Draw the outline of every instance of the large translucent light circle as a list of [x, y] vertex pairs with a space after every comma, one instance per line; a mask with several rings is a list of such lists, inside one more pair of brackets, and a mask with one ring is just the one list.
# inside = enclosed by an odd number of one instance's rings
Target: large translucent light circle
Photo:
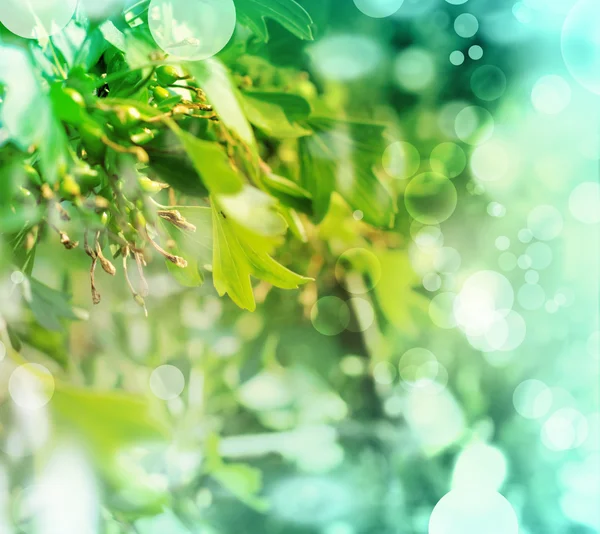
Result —
[[501, 180], [507, 177], [513, 171], [511, 163], [512, 158], [510, 149], [505, 143], [492, 139], [486, 143], [476, 147], [472, 154], [470, 163], [471, 171], [477, 179], [483, 182], [492, 182]]
[[404, 353], [398, 364], [400, 377], [404, 384], [409, 387], [422, 387], [430, 385], [436, 378], [438, 374], [440, 365], [439, 365], [435, 356], [429, 350], [422, 348], [413, 348]]
[[549, 241], [559, 236], [563, 227], [563, 218], [561, 214], [555, 207], [548, 205], [541, 205], [532, 209], [527, 218], [527, 225], [533, 236], [542, 241]]
[[214, 56], [224, 48], [232, 37], [236, 23], [236, 10], [233, 0], [151, 0], [149, 8], [149, 27], [153, 37], [160, 48], [174, 57], [190, 60], [202, 60]]
[[407, 142], [402, 142], [398, 141], [389, 145], [384, 152], [382, 159], [383, 166], [387, 174], [394, 178], [401, 179], [405, 179], [414, 175], [419, 169], [421, 159], [418, 150], [411, 144]]
[[456, 320], [453, 313], [453, 307], [456, 294], [449, 292], [436, 295], [431, 301], [429, 307], [429, 316], [434, 324], [441, 328], [448, 329], [454, 328], [456, 325]]
[[465, 59], [463, 52], [459, 51], [460, 50], [455, 50], [450, 54], [449, 59], [452, 64], [456, 66], [460, 66], [464, 63]]
[[571, 89], [568, 83], [562, 77], [555, 75], [549, 75], [541, 78], [536, 82], [532, 90], [531, 97], [534, 108], [541, 113], [552, 115], [557, 114], [564, 110], [568, 105], [571, 99]]
[[483, 143], [489, 139], [492, 135], [494, 130], [494, 120], [490, 112], [483, 108], [476, 106], [468, 106], [461, 110], [456, 116], [454, 127], [457, 137], [466, 143], [473, 145], [478, 145]]
[[30, 39], [36, 39], [55, 34], [59, 32], [69, 23], [75, 12], [78, 0], [1, 0], [0, 5], [0, 22], [16, 35]]
[[546, 298], [544, 289], [539, 284], [524, 284], [519, 290], [517, 296], [519, 304], [526, 310], [533, 310], [540, 309], [544, 304]]
[[8, 388], [12, 400], [19, 406], [28, 410], [36, 410], [41, 408], [47, 404], [51, 399], [54, 393], [55, 386], [53, 377], [50, 371], [45, 367], [39, 364], [31, 363], [27, 363], [16, 368], [12, 373], [9, 379]]
[[470, 344], [476, 349], [483, 352], [488, 353], [499, 351], [504, 352], [508, 352], [513, 350], [520, 346], [524, 339], [526, 334], [526, 325], [521, 315], [512, 310], [500, 310], [493, 313], [490, 321], [484, 327], [481, 331], [474, 331], [471, 329], [466, 329], [467, 337]]
[[403, 19], [421, 16], [430, 11], [437, 5], [437, 0], [404, 0], [404, 1], [400, 9], [394, 14], [394, 18], [399, 18]]
[[441, 230], [438, 226], [422, 226], [418, 221], [414, 221], [410, 230], [411, 234], [416, 245], [422, 250], [426, 252], [437, 252], [438, 249], [443, 246], [444, 240], [444, 236]]
[[454, 315], [458, 325], [468, 334], [472, 336], [483, 336], [498, 320], [499, 316], [506, 316], [512, 307], [514, 300], [514, 293], [510, 282], [502, 275], [494, 271], [478, 271], [469, 277], [464, 283], [460, 292], [454, 302]]
[[369, 37], [364, 35], [346, 34], [340, 34], [326, 37], [308, 48], [308, 53], [315, 70], [324, 78], [329, 80], [344, 81], [356, 80], [369, 74], [378, 66], [382, 58], [382, 52], [379, 44]]
[[347, 304], [354, 312], [348, 325], [347, 328], [350, 332], [363, 332], [370, 328], [374, 321], [375, 317], [375, 312], [370, 302], [363, 298], [358, 297], [355, 297], [348, 299]]
[[454, 178], [463, 172], [467, 163], [467, 158], [462, 148], [456, 144], [451, 142], [438, 144], [432, 151], [430, 157], [430, 164], [433, 171], [437, 173], [442, 174], [450, 178]]
[[570, 12], [563, 25], [561, 42], [563, 59], [571, 75], [584, 87], [593, 93], [600, 94], [600, 40], [598, 34], [598, 27], [600, 27], [600, 3], [596, 0], [579, 0]]
[[379, 362], [374, 366], [373, 371], [373, 377], [376, 382], [383, 385], [388, 385], [392, 384], [396, 376], [396, 369], [391, 363], [387, 362]]
[[457, 272], [461, 264], [461, 257], [459, 252], [455, 249], [451, 247], [443, 247], [437, 251], [434, 260], [434, 267], [436, 271], [446, 274]]
[[519, 528], [517, 517], [510, 503], [500, 494], [494, 491], [481, 489], [461, 489], [453, 489], [437, 503], [431, 515], [429, 525], [429, 534], [518, 534]]
[[435, 224], [440, 223], [448, 219], [453, 213], [457, 204], [457, 193], [455, 188], [451, 181], [443, 175], [431, 172], [427, 172], [419, 175], [412, 179], [405, 190], [404, 199], [406, 208], [409, 214], [416, 220], [425, 224]]
[[[438, 385], [437, 377], [435, 382], [426, 383], [423, 387], [409, 388], [404, 413], [408, 424], [423, 449], [427, 452], [433, 453], [441, 450], [460, 439], [465, 429], [465, 418], [460, 406], [449, 390]], [[444, 369], [440, 365], [440, 370]]]
[[562, 408], [553, 413], [545, 422], [542, 428], [541, 437], [545, 446], [554, 451], [563, 451], [577, 447], [583, 443], [587, 437], [588, 433], [588, 427], [587, 420], [578, 410], [571, 408]]
[[463, 13], [456, 18], [454, 24], [454, 28], [456, 32], [460, 37], [467, 38], [473, 37], [477, 32], [479, 28], [479, 23], [476, 17], [469, 13]]
[[269, 411], [283, 408], [292, 401], [293, 395], [283, 377], [279, 374], [263, 371], [244, 383], [238, 390], [238, 394], [241, 402], [247, 407], [253, 410], [260, 411]]
[[123, 9], [126, 0], [80, 0], [80, 5], [87, 16], [93, 20], [98, 20], [107, 18], [118, 13]]
[[474, 443], [469, 445], [459, 454], [454, 467], [452, 478], [452, 488], [469, 489], [476, 490], [479, 488], [488, 490], [497, 491], [502, 485], [506, 477], [507, 471], [507, 462], [503, 453], [496, 447], [483, 443]]
[[393, 15], [402, 5], [404, 0], [354, 0], [355, 5], [361, 12], [370, 17], [375, 18], [384, 18]]
[[152, 373], [149, 380], [150, 389], [155, 396], [163, 400], [171, 400], [176, 398], [182, 393], [185, 386], [185, 379], [183, 374], [180, 369], [172, 365], [163, 365], [156, 368]]
[[503, 71], [498, 67], [491, 65], [483, 65], [475, 70], [471, 77], [471, 88], [475, 96], [486, 101], [492, 101], [496, 100], [502, 96], [506, 89], [506, 77]]
[[572, 216], [577, 220], [585, 224], [596, 224], [600, 222], [600, 185], [596, 182], [583, 182], [575, 187], [569, 197], [569, 210]]
[[474, 45], [469, 48], [468, 53], [470, 58], [474, 60], [478, 60], [482, 58], [483, 56], [483, 48], [478, 45]]
[[530, 419], [537, 419], [542, 417], [547, 414], [552, 405], [552, 391], [546, 384], [539, 380], [535, 379], [529, 379], [520, 383], [513, 392], [513, 404], [517, 412], [523, 417]]
[[527, 256], [531, 259], [531, 268], [537, 270], [543, 270], [551, 265], [553, 255], [550, 246], [542, 242], [535, 242], [527, 247], [526, 252]]
[[350, 312], [347, 303], [339, 298], [334, 296], [320, 298], [311, 310], [311, 320], [315, 329], [322, 334], [328, 336], [333, 336], [338, 334], [345, 330], [349, 323], [350, 319]]
[[437, 120], [438, 127], [444, 135], [446, 137], [450, 139], [457, 139], [455, 126], [456, 118], [462, 110], [469, 106], [469, 102], [459, 101], [452, 101], [442, 106], [439, 112]]
[[429, 86], [433, 81], [435, 77], [435, 65], [431, 54], [425, 50], [417, 47], [411, 47], [401, 52], [396, 58], [394, 66], [395, 79], [399, 86], [410, 92], [418, 92]]
[[[346, 287], [349, 292], [356, 294], [362, 294], [368, 292], [376, 286], [381, 277], [381, 263], [375, 254], [367, 249], [359, 248], [354, 248], [348, 250], [341, 254], [336, 263], [334, 273], [339, 283]], [[351, 278], [359, 275], [363, 282], [363, 285], [357, 286], [348, 283]]]

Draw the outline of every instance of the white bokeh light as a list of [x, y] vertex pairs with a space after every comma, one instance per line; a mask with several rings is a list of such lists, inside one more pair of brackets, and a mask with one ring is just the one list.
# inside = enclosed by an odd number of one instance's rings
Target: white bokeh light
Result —
[[454, 302], [454, 315], [457, 323], [469, 336], [482, 336], [497, 322], [500, 317], [506, 316], [512, 307], [514, 300], [514, 293], [510, 282], [502, 275], [494, 271], [485, 270], [477, 272], [469, 277], [464, 283], [460, 292]]
[[27, 363], [16, 368], [12, 373], [9, 379], [8, 388], [10, 394], [13, 401], [22, 408], [29, 410], [37, 410], [45, 406], [51, 399], [54, 393], [55, 386], [53, 377], [50, 371], [45, 367], [39, 364], [31, 363]]
[[307, 52], [316, 71], [324, 78], [328, 80], [347, 81], [363, 78], [377, 68], [382, 58], [382, 50], [378, 43], [366, 35], [354, 34], [339, 34], [327, 36], [308, 48]]
[[171, 400], [177, 398], [182, 393], [185, 386], [185, 379], [183, 374], [180, 369], [172, 365], [163, 365], [156, 368], [151, 374], [149, 382], [151, 390], [155, 396], [163, 400]]
[[436, 505], [431, 515], [429, 525], [429, 534], [519, 534], [518, 520], [514, 510], [509, 502], [500, 494], [494, 491], [466, 489], [461, 489], [450, 490]]
[[391, 16], [399, 10], [402, 5], [404, 0], [354, 0], [355, 5], [361, 12], [370, 17], [375, 18], [383, 18]]
[[541, 205], [532, 209], [529, 214], [527, 220], [527, 225], [533, 237], [542, 241], [549, 241], [559, 236], [563, 228], [563, 218], [561, 213], [554, 206], [546, 205]]
[[93, 20], [98, 20], [110, 17], [118, 13], [123, 9], [126, 0], [79, 0], [79, 4], [80, 6], [88, 17]]
[[502, 70], [494, 65], [482, 65], [473, 72], [470, 83], [472, 91], [477, 98], [486, 101], [493, 101], [499, 99], [505, 92], [507, 84], [506, 76]]
[[600, 40], [598, 36], [598, 28], [600, 24], [600, 3], [595, 0], [579, 0], [570, 12], [565, 21], [562, 30], [562, 55], [565, 63], [571, 74], [583, 87], [596, 94], [600, 94]]
[[471, 145], [479, 145], [484, 143], [492, 137], [495, 126], [493, 117], [489, 111], [479, 106], [467, 106], [457, 113], [454, 124], [455, 132], [458, 138], [464, 142]]
[[539, 380], [535, 379], [529, 379], [520, 383], [515, 389], [513, 396], [513, 404], [517, 412], [523, 417], [530, 419], [537, 419], [546, 415], [552, 406], [552, 391], [546, 384]]
[[453, 471], [451, 488], [471, 489], [474, 490], [480, 489], [498, 491], [502, 485], [507, 475], [507, 462], [505, 457], [501, 450], [489, 444], [476, 442], [469, 445], [462, 450], [457, 459]]
[[409, 178], [415, 174], [418, 170], [420, 165], [421, 159], [419, 152], [412, 144], [402, 141], [398, 141], [389, 145], [384, 152], [382, 159], [383, 166], [387, 174], [396, 179], [404, 179]]
[[424, 49], [414, 46], [401, 51], [396, 58], [394, 65], [394, 71], [395, 79], [399, 86], [409, 92], [418, 92], [423, 90], [429, 86], [434, 80], [436, 71], [434, 61], [431, 53]]
[[0, 22], [6, 26], [10, 31], [19, 36], [30, 39], [38, 39], [58, 33], [69, 23], [75, 12], [78, 0], [1, 0], [0, 5]]
[[479, 28], [479, 23], [476, 17], [469, 13], [463, 13], [456, 18], [454, 24], [454, 28], [456, 32], [460, 37], [467, 38], [473, 37], [477, 32]]
[[543, 444], [549, 449], [553, 451], [563, 451], [580, 446], [586, 440], [588, 433], [588, 426], [587, 419], [577, 410], [573, 408], [561, 408], [552, 414], [545, 422], [542, 428], [541, 435]]
[[205, 0], [201, 2], [191, 2], [187, 0], [151, 0], [148, 19], [150, 31], [158, 46], [167, 53], [178, 58], [190, 60], [203, 60], [214, 56], [224, 48], [232, 37], [236, 23], [236, 10], [233, 0]]
[[561, 77], [557, 75], [549, 75], [541, 78], [536, 82], [532, 89], [531, 98], [534, 107], [538, 112], [550, 115], [558, 114], [562, 111], [569, 105], [571, 98], [571, 89], [568, 83]]
[[569, 197], [569, 210], [571, 214], [576, 220], [585, 224], [596, 224], [600, 223], [600, 185], [596, 182], [583, 182], [574, 188]]

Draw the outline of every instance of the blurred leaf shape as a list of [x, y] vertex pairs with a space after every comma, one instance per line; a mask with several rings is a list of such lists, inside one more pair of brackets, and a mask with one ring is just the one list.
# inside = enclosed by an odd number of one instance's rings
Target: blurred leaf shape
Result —
[[279, 138], [295, 138], [310, 135], [312, 131], [301, 126], [299, 122], [307, 119], [311, 112], [310, 104], [302, 97], [291, 93], [254, 91], [247, 91], [243, 93], [244, 110], [250, 122], [268, 136]]
[[363, 212], [364, 221], [375, 226], [389, 227], [393, 225], [396, 208], [392, 195], [374, 173], [374, 168], [380, 165], [385, 143], [383, 135], [385, 127], [377, 124], [339, 120], [331, 118], [319, 117], [310, 119], [305, 123], [315, 132], [312, 136], [300, 138], [299, 142], [301, 183], [312, 195], [315, 218], [319, 222], [324, 218], [329, 208], [332, 192], [337, 191], [352, 208]]
[[236, 0], [236, 6], [238, 21], [252, 30], [253, 33], [263, 42], [268, 42], [269, 38], [269, 34], [265, 18], [269, 18], [276, 21], [301, 40], [313, 40], [312, 21], [311, 17], [303, 7], [293, 0]]

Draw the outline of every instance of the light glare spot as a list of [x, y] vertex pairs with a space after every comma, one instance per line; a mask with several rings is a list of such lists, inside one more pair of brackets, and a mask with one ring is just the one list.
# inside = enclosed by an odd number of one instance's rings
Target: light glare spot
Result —
[[410, 47], [401, 52], [396, 58], [394, 65], [394, 72], [396, 81], [400, 87], [409, 92], [418, 92], [423, 90], [429, 86], [433, 81], [435, 77], [435, 65], [431, 54], [427, 51], [421, 48], [415, 47]]
[[468, 53], [469, 57], [474, 60], [480, 60], [483, 56], [483, 48], [478, 45], [474, 45], [469, 48]]
[[320, 299], [315, 303], [311, 311], [311, 320], [314, 327], [319, 333], [328, 336], [332, 336], [337, 335], [347, 328], [350, 320], [350, 312], [347, 303], [339, 298], [334, 296], [327, 296]]
[[183, 374], [180, 369], [172, 365], [163, 365], [158, 367], [151, 373], [149, 381], [150, 389], [155, 396], [163, 400], [171, 400], [177, 398], [183, 392], [185, 385], [185, 379]]
[[420, 165], [421, 159], [419, 152], [412, 144], [399, 141], [389, 145], [384, 152], [382, 159], [384, 169], [389, 176], [398, 179], [404, 179], [412, 177], [418, 170]]
[[158, 46], [168, 54], [178, 58], [190, 60], [204, 60], [212, 57], [222, 50], [232, 37], [236, 23], [236, 9], [233, 0], [205, 0], [201, 2], [189, 2], [189, 0], [151, 0], [148, 13], [149, 29]]
[[463, 13], [456, 18], [454, 24], [454, 28], [456, 32], [460, 37], [467, 38], [473, 37], [477, 32], [479, 28], [479, 23], [476, 17], [469, 13]]
[[578, 221], [588, 225], [600, 223], [600, 185], [596, 182], [583, 182], [574, 188], [569, 197], [569, 210], [572, 216]]
[[520, 383], [515, 389], [513, 395], [513, 404], [517, 413], [528, 419], [538, 419], [544, 417], [548, 412], [552, 405], [552, 391], [546, 384], [539, 380], [535, 379], [529, 379]]
[[561, 214], [555, 207], [548, 205], [542, 205], [532, 209], [528, 216], [527, 223], [528, 228], [536, 239], [543, 241], [549, 241], [559, 236], [563, 227], [563, 218]]
[[532, 90], [531, 99], [534, 107], [538, 112], [550, 115], [558, 114], [566, 108], [570, 102], [571, 98], [571, 90], [569, 85], [562, 77], [555, 75], [549, 75], [541, 78], [536, 82]]
[[26, 2], [22, 0], [1, 0], [0, 5], [0, 22], [16, 35], [29, 39], [41, 39], [59, 33], [69, 23], [75, 12], [78, 0], [30, 0]]
[[28, 410], [38, 410], [47, 404], [51, 399], [54, 393], [55, 386], [54, 379], [50, 371], [45, 367], [39, 364], [31, 363], [27, 363], [16, 368], [12, 373], [9, 379], [8, 388], [12, 399], [19, 406]]
[[500, 494], [494, 491], [482, 489], [461, 488], [452, 490], [437, 503], [431, 515], [429, 525], [429, 534], [469, 534], [474, 533], [497, 534], [518, 534], [519, 526], [516, 514], [509, 502]]
[[354, 0], [355, 5], [361, 12], [370, 17], [375, 18], [384, 18], [392, 15], [399, 10], [405, 0]]

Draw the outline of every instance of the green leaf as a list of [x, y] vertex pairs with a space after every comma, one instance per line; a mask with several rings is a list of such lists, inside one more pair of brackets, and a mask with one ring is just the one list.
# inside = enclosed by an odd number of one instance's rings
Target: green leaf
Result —
[[40, 158], [40, 167], [46, 181], [51, 184], [55, 182], [61, 169], [65, 168], [67, 140], [64, 130], [54, 117], [49, 99], [39, 86], [28, 55], [20, 48], [0, 45], [0, 83], [6, 86], [6, 95], [0, 111], [0, 122], [7, 131], [10, 139], [25, 152], [33, 145], [38, 146]]
[[46, 329], [58, 331], [63, 328], [61, 319], [74, 320], [78, 320], [83, 318], [82, 311], [75, 308], [71, 305], [69, 296], [62, 292], [53, 289], [47, 286], [33, 278], [29, 278], [27, 284], [24, 284], [24, 297], [30, 308], [37, 322]]
[[383, 313], [389, 322], [405, 334], [414, 337], [419, 334], [421, 321], [427, 321], [428, 315], [428, 299], [414, 289], [421, 285], [421, 280], [412, 268], [407, 252], [400, 251], [374, 250], [378, 260], [377, 272], [373, 272], [373, 280], [379, 275], [379, 280], [375, 287], [375, 291], [378, 303]]
[[212, 262], [212, 224], [211, 220], [212, 214], [211, 208], [205, 207], [192, 207], [174, 206], [165, 209], [172, 210], [177, 210], [186, 221], [196, 227], [195, 232], [182, 229], [164, 219], [159, 219], [161, 226], [175, 244], [175, 248], [169, 248], [170, 252], [185, 259], [189, 263], [187, 267], [183, 269], [166, 260], [167, 267], [177, 281], [187, 287], [196, 287], [203, 284], [204, 278], [202, 267]]
[[219, 116], [221, 122], [238, 137], [252, 147], [256, 146], [252, 129], [242, 109], [240, 102], [241, 97], [238, 91], [234, 86], [227, 70], [221, 62], [215, 59], [209, 59], [204, 61], [187, 63], [186, 67], [190, 73], [195, 78], [206, 94], [209, 101]]
[[296, 289], [301, 285], [312, 280], [294, 273], [277, 262], [270, 256], [264, 240], [251, 236], [247, 236], [241, 242], [241, 246], [250, 266], [252, 275], [277, 287], [284, 289]]
[[247, 505], [259, 511], [267, 511], [268, 505], [266, 501], [257, 496], [262, 488], [262, 475], [261, 471], [247, 464], [239, 463], [224, 463], [219, 454], [219, 437], [213, 434], [208, 437], [206, 444], [206, 469], [209, 474], [225, 488]]
[[273, 238], [277, 241], [285, 232], [287, 228], [285, 221], [278, 212], [276, 200], [256, 188], [246, 185], [241, 192], [235, 195], [222, 195], [218, 197], [220, 207], [227, 217], [248, 231], [262, 237]]
[[248, 91], [243, 94], [243, 102], [246, 115], [252, 124], [269, 136], [277, 138], [295, 138], [310, 135], [311, 131], [301, 126], [297, 122], [306, 120], [312, 111], [308, 102], [300, 96], [289, 93]]
[[181, 141], [173, 132], [167, 130], [162, 132], [153, 140], [144, 147], [150, 157], [150, 169], [155, 178], [167, 183], [180, 192], [192, 196], [204, 197], [208, 195], [208, 191], [204, 183], [199, 179], [193, 163]]
[[194, 167], [209, 191], [214, 194], [234, 194], [242, 190], [243, 184], [242, 178], [232, 166], [223, 147], [216, 143], [199, 139], [180, 128], [173, 122], [169, 122], [171, 130], [181, 142]]
[[224, 215], [213, 202], [212, 218], [213, 222], [213, 283], [220, 296], [227, 294], [240, 308], [254, 311], [256, 307], [250, 279], [250, 267], [239, 243]]
[[269, 36], [265, 18], [269, 18], [276, 21], [300, 39], [305, 40], [313, 40], [312, 23], [312, 19], [305, 9], [294, 0], [236, 0], [236, 8], [239, 22], [244, 25], [250, 28], [259, 39], [264, 42], [268, 42]]
[[[238, 198], [233, 205], [230, 198], [212, 198], [213, 214], [213, 282], [217, 291], [221, 296], [227, 293], [234, 302], [243, 309], [254, 311], [256, 306], [250, 280], [251, 275], [280, 288], [293, 289], [311, 280], [289, 270], [274, 260], [270, 255], [274, 250], [286, 228], [285, 220], [277, 213], [271, 213], [270, 204], [265, 202], [261, 205], [253, 202], [244, 209]], [[262, 195], [271, 201], [267, 195], [257, 190], [257, 194], [251, 193], [252, 197], [258, 199]], [[239, 211], [244, 212], [241, 217]]]
[[261, 176], [261, 181], [263, 186], [268, 193], [279, 200], [283, 205], [307, 214], [312, 215], [312, 194], [294, 182], [286, 178], [270, 173], [266, 173]]
[[336, 190], [352, 208], [363, 212], [365, 223], [383, 227], [392, 227], [396, 210], [393, 197], [388, 190], [379, 180], [374, 172], [374, 168], [380, 164], [385, 145], [383, 134], [385, 127], [370, 123], [343, 121], [325, 117], [309, 119], [306, 124], [315, 131], [313, 136], [301, 138], [299, 142], [301, 183], [312, 194], [315, 217], [319, 222], [323, 219], [329, 207], [331, 193]]
[[67, 425], [84, 436], [97, 455], [102, 458], [110, 457], [120, 448], [128, 444], [163, 439], [167, 433], [167, 428], [160, 418], [151, 412], [150, 406], [145, 398], [120, 392], [104, 392], [72, 387], [63, 384], [56, 388], [51, 405], [54, 412]]

